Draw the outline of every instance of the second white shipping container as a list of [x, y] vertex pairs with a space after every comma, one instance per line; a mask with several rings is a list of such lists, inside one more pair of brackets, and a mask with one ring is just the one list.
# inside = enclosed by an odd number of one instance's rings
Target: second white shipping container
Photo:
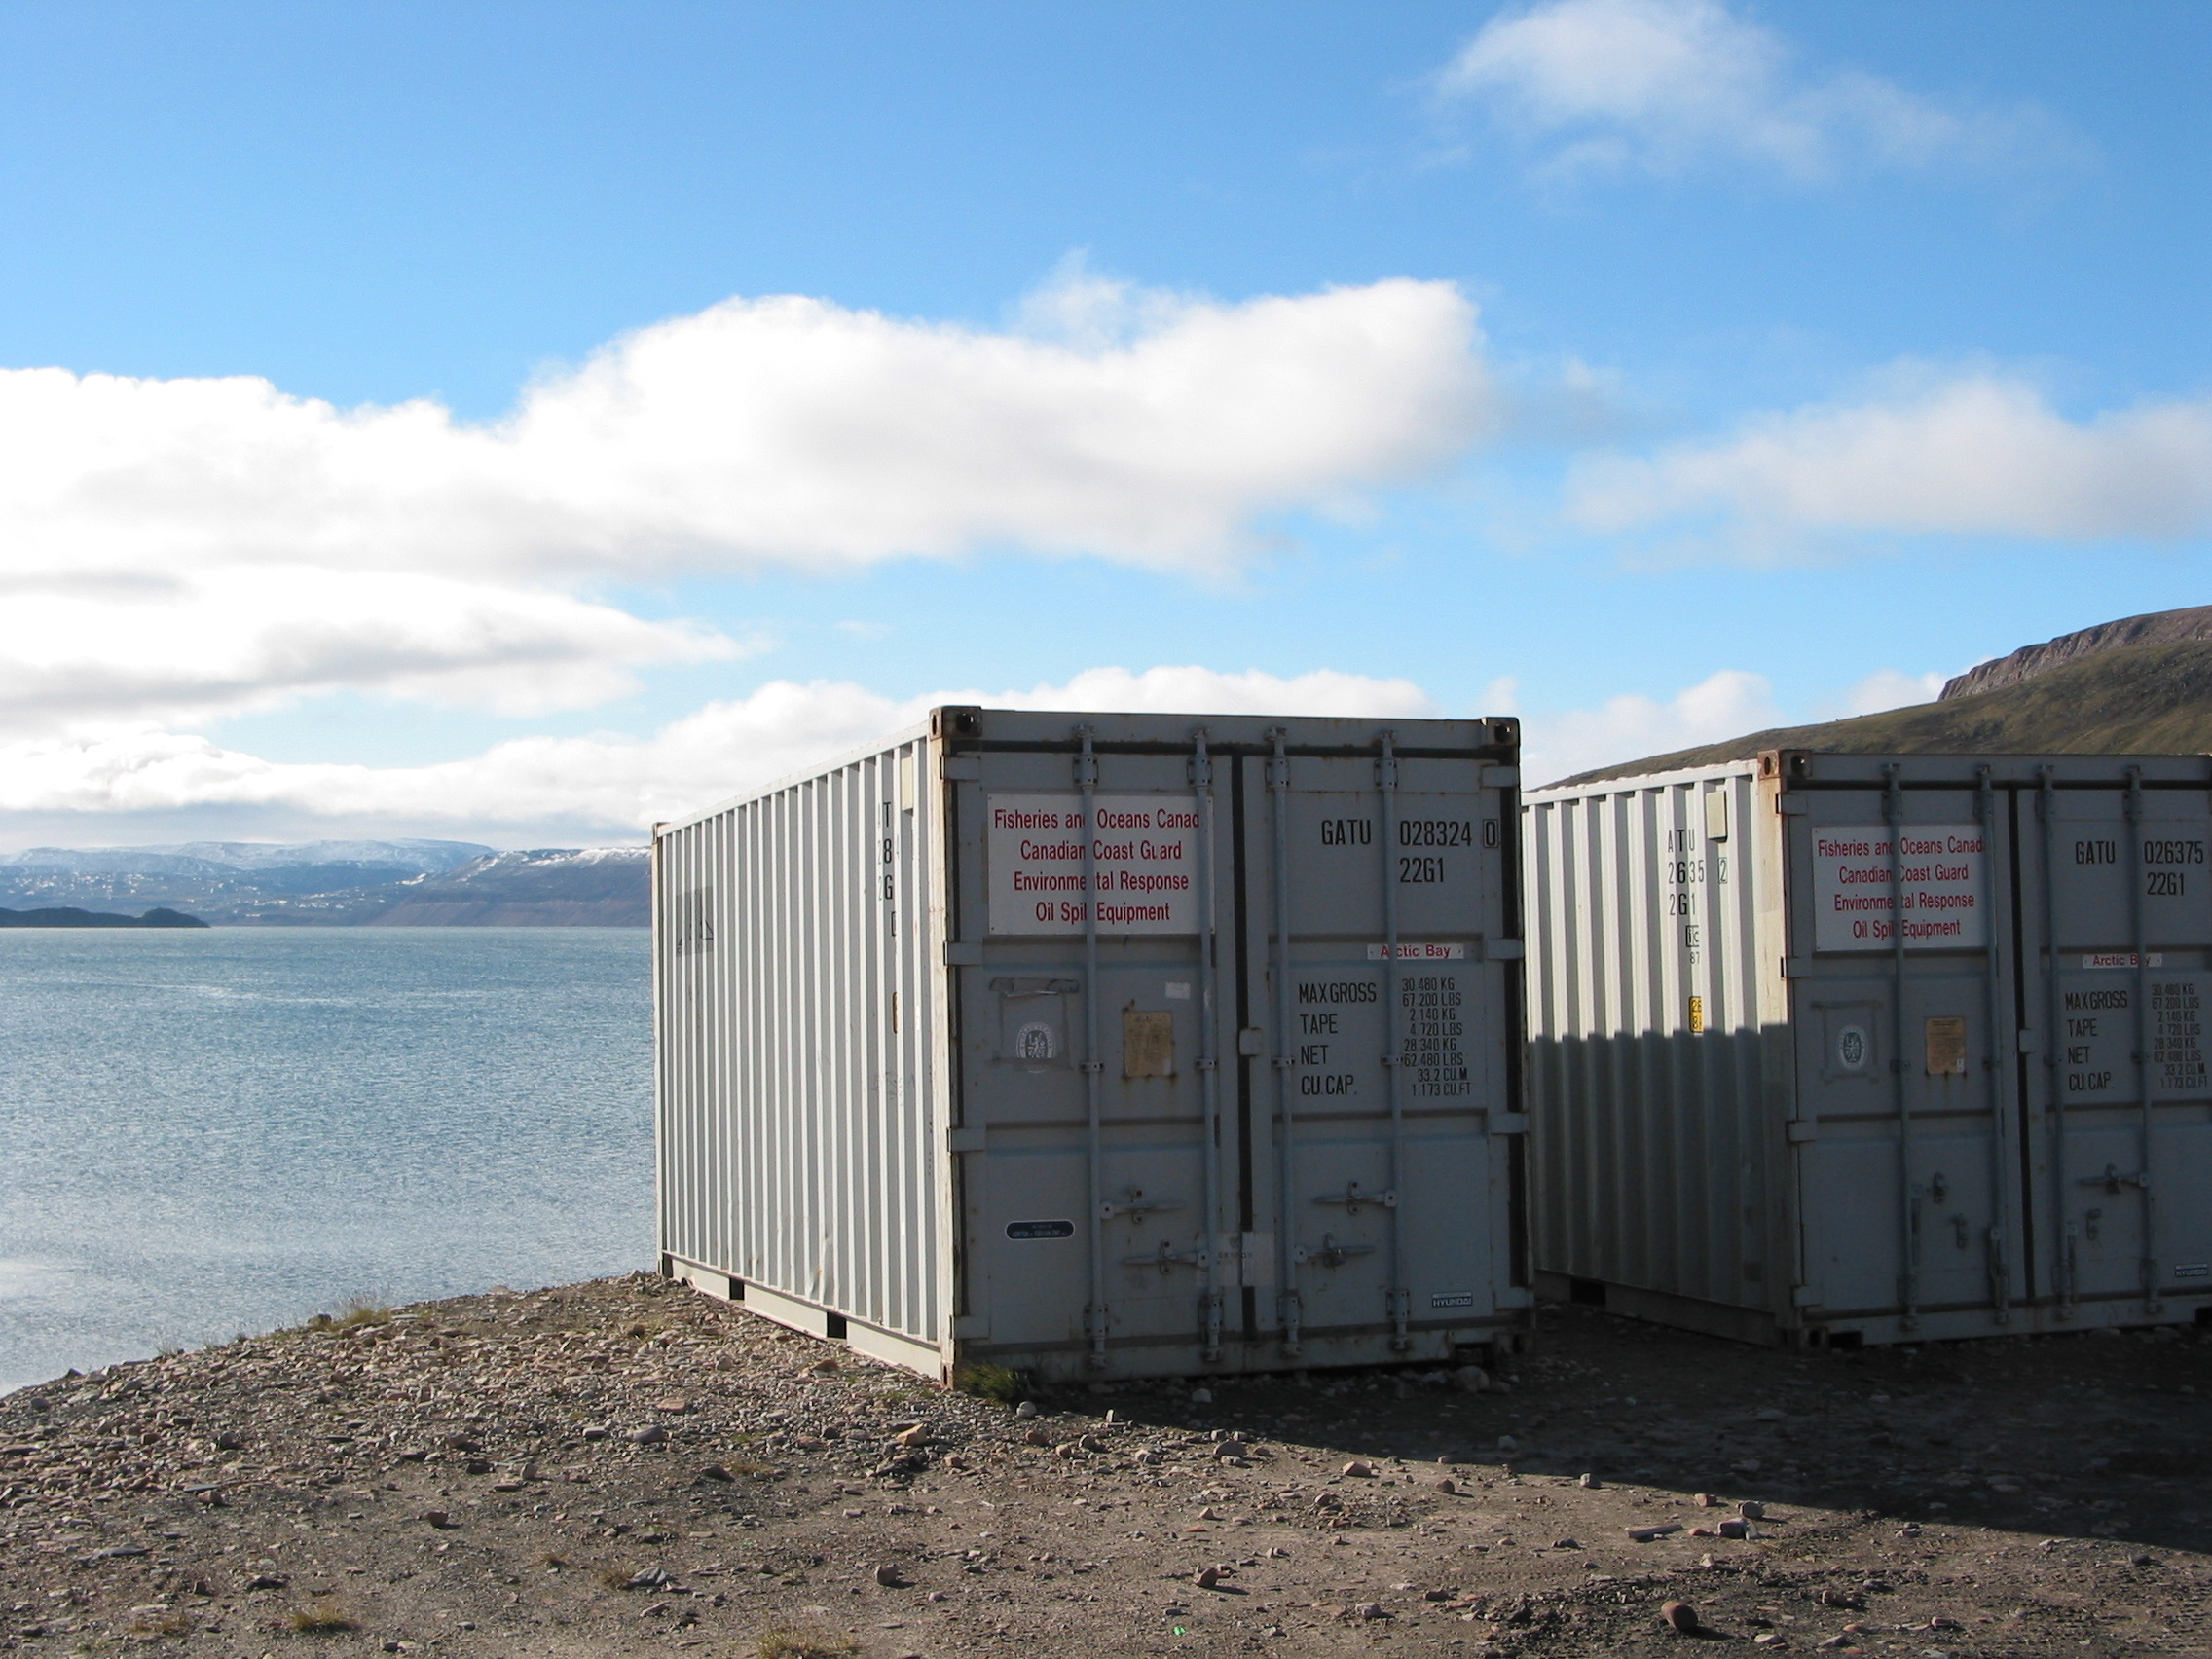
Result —
[[1535, 1262], [1547, 1290], [1633, 1314], [1751, 1339], [1882, 1342], [2186, 1321], [2212, 1305], [2212, 1072], [2203, 1020], [2212, 988], [2212, 760], [2202, 756], [1861, 756], [1779, 751], [1743, 762], [1551, 788], [1527, 796]]

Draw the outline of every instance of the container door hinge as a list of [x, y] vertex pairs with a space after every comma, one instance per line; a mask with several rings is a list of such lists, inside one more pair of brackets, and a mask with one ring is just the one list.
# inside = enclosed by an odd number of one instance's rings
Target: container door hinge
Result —
[[945, 941], [943, 954], [945, 966], [980, 966], [983, 961], [982, 944], [978, 941]]
[[977, 756], [945, 756], [940, 758], [940, 774], [942, 779], [949, 781], [980, 781], [980, 759]]
[[1528, 1133], [1530, 1120], [1528, 1114], [1493, 1111], [1489, 1114], [1489, 1133], [1493, 1136], [1521, 1135]]
[[1803, 816], [1809, 813], [1809, 801], [1806, 797], [1797, 795], [1778, 795], [1777, 800], [1777, 813], [1783, 816]]
[[1788, 1121], [1786, 1125], [1787, 1140], [1793, 1144], [1817, 1141], [1820, 1137], [1820, 1122], [1816, 1119], [1800, 1119]]

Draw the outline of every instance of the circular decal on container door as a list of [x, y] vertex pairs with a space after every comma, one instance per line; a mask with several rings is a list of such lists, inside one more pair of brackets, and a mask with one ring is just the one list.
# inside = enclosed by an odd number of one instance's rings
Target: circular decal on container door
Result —
[[1859, 1071], [1864, 1069], [1869, 1050], [1869, 1043], [1866, 1031], [1859, 1025], [1843, 1027], [1837, 1038], [1836, 1054], [1840, 1068], [1846, 1071]]
[[1055, 1057], [1056, 1046], [1053, 1033], [1048, 1025], [1040, 1022], [1029, 1022], [1019, 1027], [1015, 1035], [1016, 1057], [1025, 1062], [1035, 1063], [1048, 1062]]

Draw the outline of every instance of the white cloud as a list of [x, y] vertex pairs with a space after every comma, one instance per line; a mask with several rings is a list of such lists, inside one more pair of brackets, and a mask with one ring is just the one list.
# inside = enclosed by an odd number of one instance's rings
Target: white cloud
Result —
[[937, 703], [1128, 712], [1273, 713], [1414, 718], [1437, 714], [1434, 702], [1414, 682], [1323, 671], [1290, 677], [1167, 666], [1137, 673], [1108, 666], [1081, 673], [1066, 682], [994, 694], [966, 688], [897, 700], [849, 682], [774, 682], [743, 699], [712, 704], [642, 740], [613, 735], [516, 739], [467, 760], [416, 767], [275, 762], [155, 726], [0, 745], [0, 814], [108, 814], [101, 834], [118, 833], [112, 816], [216, 812], [228, 834], [251, 835], [262, 821], [295, 824], [304, 816], [511, 840], [517, 828], [574, 835], [636, 834], [656, 819], [672, 817], [808, 766], [917, 720]]
[[1744, 670], [1721, 670], [1663, 702], [1641, 693], [1612, 697], [1598, 708], [1524, 718], [1524, 773], [1531, 783], [1554, 780], [1602, 766], [1703, 745], [1781, 724], [1784, 719], [1767, 677]]
[[2166, 401], [2073, 422], [2053, 412], [2034, 387], [1976, 374], [1899, 396], [1847, 406], [1821, 406], [1761, 418], [1718, 445], [1678, 448], [1650, 459], [1609, 458], [1581, 466], [1569, 496], [1572, 516], [1596, 530], [1620, 531], [1673, 520], [1716, 518], [1753, 548], [1783, 548], [1812, 533], [1858, 532], [2006, 535], [2068, 543], [2119, 539], [2172, 542], [2212, 534], [2212, 401]]
[[1836, 699], [1815, 703], [1812, 718], [1821, 720], [1861, 716], [1930, 703], [1938, 697], [1949, 676], [1935, 672], [1916, 674], [1885, 667], [1866, 676]]
[[1520, 679], [1516, 676], [1501, 676], [1491, 680], [1468, 713], [1476, 716], [1491, 715], [1515, 715], [1521, 711]]
[[468, 426], [432, 402], [344, 411], [251, 379], [157, 382], [46, 369], [0, 372], [0, 542], [9, 575], [173, 574], [180, 569], [274, 564], [545, 579], [552, 572], [628, 579], [664, 571], [841, 567], [1005, 545], [1055, 556], [1088, 553], [1154, 568], [1227, 567], [1251, 549], [1254, 520], [1415, 475], [1455, 458], [1481, 430], [1491, 408], [1472, 305], [1450, 283], [1402, 280], [1232, 305], [1150, 296], [1129, 329], [1069, 341], [897, 319], [799, 296], [736, 300], [622, 337], [577, 370], [546, 376], [501, 423]]
[[2059, 160], [2073, 147], [2049, 119], [2026, 108], [2003, 113], [1949, 107], [1858, 70], [1820, 75], [1800, 71], [1785, 39], [1716, 0], [1550, 0], [1493, 18], [1435, 77], [1436, 91], [1447, 100], [1480, 101], [1509, 129], [1544, 151], [1548, 170], [1567, 174], [1635, 168], [1672, 176], [1713, 157], [1747, 160], [1801, 181], [1824, 178], [1854, 163], [1914, 167], [1938, 163], [1981, 165], [2011, 159]]
[[1363, 489], [1415, 476], [1458, 455], [1494, 416], [1473, 307], [1451, 284], [1403, 280], [1234, 304], [1130, 289], [1073, 265], [1005, 331], [903, 320], [796, 296], [732, 301], [621, 337], [577, 369], [545, 375], [501, 422], [469, 425], [431, 401], [344, 411], [252, 379], [153, 381], [42, 368], [0, 373], [0, 586], [10, 629], [0, 652], [0, 734], [91, 730], [133, 719], [165, 729], [339, 687], [487, 706], [507, 714], [588, 705], [628, 689], [640, 667], [738, 655], [745, 647], [701, 626], [641, 619], [594, 595], [610, 584], [782, 569], [827, 574], [888, 559], [1005, 549], [1107, 559], [1177, 572], [1223, 572], [1255, 549], [1271, 513], [1346, 508]]
[[478, 704], [511, 716], [588, 706], [632, 689], [634, 666], [732, 658], [742, 646], [691, 624], [644, 621], [620, 609], [557, 593], [412, 573], [235, 567], [192, 573], [170, 584], [36, 586], [7, 597], [8, 641], [0, 655], [0, 732], [31, 732], [123, 718], [187, 720], [212, 718], [343, 686], [434, 702]]
[[1061, 685], [1040, 684], [1025, 692], [942, 694], [922, 703], [960, 701], [1009, 708], [1163, 713], [1277, 714], [1383, 718], [1435, 718], [1442, 711], [1417, 683], [1401, 678], [1381, 679], [1324, 669], [1287, 678], [1257, 671], [1230, 674], [1198, 667], [1158, 667], [1138, 673], [1116, 667], [1086, 670]]

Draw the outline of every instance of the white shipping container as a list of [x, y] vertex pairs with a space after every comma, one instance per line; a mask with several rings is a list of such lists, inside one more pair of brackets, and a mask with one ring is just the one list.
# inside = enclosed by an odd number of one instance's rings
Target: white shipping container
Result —
[[1229, 1373], [1453, 1357], [1465, 1347], [1509, 1346], [1530, 1315], [1523, 1222], [1522, 1008], [1516, 722], [1053, 714], [949, 708], [880, 747], [655, 830], [654, 891], [659, 1228], [664, 1272], [775, 1318], [941, 1379], [979, 1361], [1062, 1379]]
[[1526, 800], [1534, 1236], [1540, 1289], [1621, 1312], [1751, 1340], [1883, 1342], [2187, 1321], [2212, 1302], [2212, 1092], [2202, 1014], [2212, 991], [2212, 759], [2202, 756], [1858, 756], [1781, 751], [1738, 763], [1531, 791]]

